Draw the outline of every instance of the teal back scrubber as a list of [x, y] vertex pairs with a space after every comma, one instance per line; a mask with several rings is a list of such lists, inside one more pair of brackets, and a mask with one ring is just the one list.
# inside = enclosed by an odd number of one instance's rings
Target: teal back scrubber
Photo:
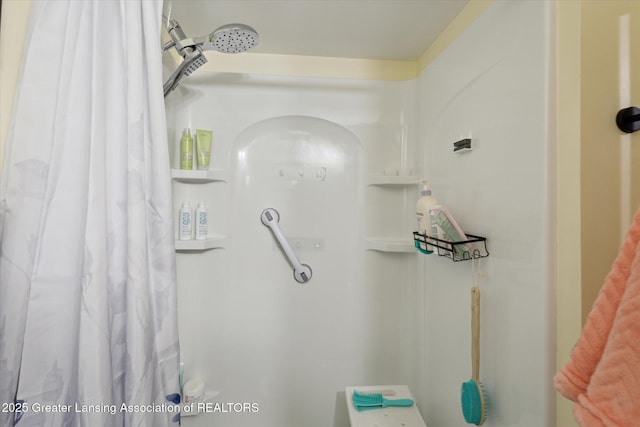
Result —
[[461, 404], [464, 417], [467, 423], [478, 425], [482, 425], [486, 420], [487, 416], [485, 391], [479, 380], [480, 352], [479, 340], [480, 334], [480, 289], [475, 285], [472, 289], [472, 301], [471, 305], [472, 317], [471, 321], [472, 327], [472, 379], [462, 384], [461, 391]]
[[465, 421], [470, 424], [481, 425], [483, 424], [487, 417], [485, 405], [486, 401], [484, 397], [484, 392], [482, 385], [473, 380], [462, 383], [461, 392], [461, 404]]

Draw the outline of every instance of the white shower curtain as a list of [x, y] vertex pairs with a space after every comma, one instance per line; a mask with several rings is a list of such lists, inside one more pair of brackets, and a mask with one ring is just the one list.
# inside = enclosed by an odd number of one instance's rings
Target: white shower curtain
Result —
[[7, 146], [0, 199], [0, 427], [14, 426], [168, 426], [178, 422], [179, 381], [176, 294], [171, 195], [162, 85], [160, 31], [162, 0], [38, 0], [33, 2], [22, 72]]

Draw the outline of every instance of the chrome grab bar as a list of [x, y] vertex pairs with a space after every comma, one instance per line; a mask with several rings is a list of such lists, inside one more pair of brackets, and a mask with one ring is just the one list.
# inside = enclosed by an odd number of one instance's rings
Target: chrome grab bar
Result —
[[263, 210], [260, 216], [261, 222], [271, 230], [288, 259], [294, 271], [294, 277], [297, 282], [302, 283], [306, 283], [311, 279], [312, 273], [310, 266], [300, 263], [291, 246], [283, 234], [278, 224], [279, 220], [279, 214], [274, 208], [268, 208]]

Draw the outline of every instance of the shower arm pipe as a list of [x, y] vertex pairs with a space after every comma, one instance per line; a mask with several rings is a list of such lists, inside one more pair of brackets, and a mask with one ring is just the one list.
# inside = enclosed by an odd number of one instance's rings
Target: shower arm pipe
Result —
[[175, 46], [175, 41], [171, 40], [172, 41], [169, 41], [163, 45], [162, 51], [165, 52], [169, 49]]
[[302, 283], [308, 282], [311, 278], [312, 273], [311, 269], [308, 265], [300, 263], [291, 246], [283, 234], [278, 224], [279, 220], [279, 213], [274, 208], [267, 208], [260, 214], [261, 221], [266, 227], [270, 228], [275, 237], [283, 250], [294, 270], [294, 277], [297, 282]]
[[[186, 39], [192, 42], [187, 45], [189, 46], [201, 46], [202, 50], [213, 50], [212, 45], [208, 36], [208, 35], [197, 37], [193, 39]], [[165, 52], [176, 45], [175, 40], [170, 40], [163, 45], [162, 51]]]
[[176, 20], [169, 18], [165, 15], [163, 15], [163, 19], [166, 24], [165, 29], [172, 39], [164, 44], [162, 49], [163, 53], [174, 46], [180, 53], [186, 47], [193, 49], [198, 48], [202, 50], [215, 50], [214, 46], [211, 41], [212, 35], [208, 34], [193, 38], [187, 37], [180, 25]]
[[[164, 27], [167, 32], [171, 37], [171, 35], [170, 30], [180, 25], [176, 21], [170, 18], [163, 14], [162, 17], [164, 25]], [[176, 46], [175, 40], [172, 38], [173, 39], [167, 42], [163, 45], [162, 51], [165, 52], [172, 47]]]
[[165, 29], [171, 38], [172, 39], [163, 45], [163, 53], [174, 46], [183, 58], [189, 53], [193, 52], [194, 50], [198, 48], [198, 41], [191, 38], [186, 35], [177, 21], [163, 15], [163, 19], [166, 24]]

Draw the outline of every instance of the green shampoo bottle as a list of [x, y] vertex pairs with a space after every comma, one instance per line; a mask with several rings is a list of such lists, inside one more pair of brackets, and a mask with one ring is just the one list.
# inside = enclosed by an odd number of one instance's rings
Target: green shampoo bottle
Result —
[[193, 170], [193, 139], [190, 133], [190, 128], [185, 128], [182, 135], [180, 143], [180, 169], [185, 170]]

